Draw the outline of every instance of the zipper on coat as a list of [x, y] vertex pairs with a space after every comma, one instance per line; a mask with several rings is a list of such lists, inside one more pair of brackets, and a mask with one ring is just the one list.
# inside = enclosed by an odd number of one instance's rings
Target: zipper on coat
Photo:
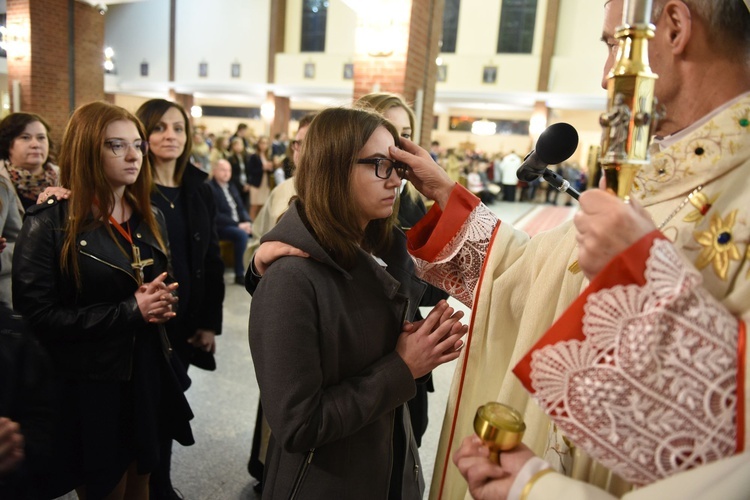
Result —
[[313, 448], [309, 450], [309, 451], [293, 484], [293, 487], [290, 495], [289, 500], [294, 500], [296, 499], [307, 471], [311, 462], [312, 461], [315, 449]]
[[131, 279], [137, 283], [135, 276], [128, 271], [114, 264], [108, 262], [100, 258], [81, 250], [80, 253], [95, 260], [104, 264], [112, 268], [120, 271], [128, 275]]

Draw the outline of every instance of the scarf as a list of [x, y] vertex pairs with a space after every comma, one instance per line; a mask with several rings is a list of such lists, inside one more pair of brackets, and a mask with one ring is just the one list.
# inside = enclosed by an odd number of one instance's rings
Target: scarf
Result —
[[16, 168], [8, 163], [7, 168], [12, 182], [19, 196], [26, 199], [36, 201], [39, 195], [46, 187], [59, 185], [59, 177], [57, 172], [48, 164], [44, 165], [41, 173], [33, 174], [27, 170], [20, 168]]

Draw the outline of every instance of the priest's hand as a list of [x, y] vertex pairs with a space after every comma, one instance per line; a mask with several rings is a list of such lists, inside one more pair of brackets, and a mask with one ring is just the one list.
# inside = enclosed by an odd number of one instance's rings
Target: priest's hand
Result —
[[574, 223], [577, 230], [578, 256], [579, 265], [587, 278], [592, 279], [614, 258], [656, 228], [649, 214], [634, 199], [627, 204], [611, 193], [601, 189], [593, 189], [582, 193], [579, 200], [580, 209], [574, 217]]
[[428, 198], [434, 200], [444, 210], [451, 192], [455, 186], [455, 182], [451, 180], [446, 171], [435, 162], [427, 151], [408, 139], [400, 138], [401, 149], [391, 146], [389, 151], [393, 159], [408, 165], [405, 178], [414, 184], [416, 189]]
[[469, 490], [473, 498], [477, 500], [505, 500], [519, 472], [528, 461], [535, 456], [528, 447], [522, 444], [510, 451], [500, 452], [500, 466], [489, 459], [490, 451], [475, 434], [464, 439], [460, 447], [453, 456], [453, 461], [468, 484]]

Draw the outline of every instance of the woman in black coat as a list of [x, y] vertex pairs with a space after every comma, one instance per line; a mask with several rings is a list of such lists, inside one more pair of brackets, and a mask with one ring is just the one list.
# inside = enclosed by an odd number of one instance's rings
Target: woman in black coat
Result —
[[[143, 104], [136, 113], [145, 128], [149, 143], [149, 158], [152, 164], [154, 183], [150, 201], [164, 213], [168, 231], [174, 275], [179, 285], [179, 300], [176, 320], [168, 326], [168, 333], [174, 349], [185, 366], [190, 363], [206, 369], [214, 369], [215, 336], [221, 333], [224, 290], [223, 269], [215, 223], [215, 205], [211, 189], [205, 181], [208, 175], [189, 163], [192, 136], [188, 116], [184, 109], [176, 103], [161, 99], [152, 99]], [[152, 476], [152, 499], [172, 498], [174, 494], [169, 477], [169, 458], [171, 446], [165, 443], [163, 469]]]
[[148, 475], [158, 466], [160, 441], [173, 438], [188, 446], [193, 440], [188, 420], [193, 417], [173, 367], [168, 341], [161, 324], [173, 319], [174, 285], [166, 285], [169, 252], [163, 217], [150, 204], [151, 174], [145, 154], [145, 135], [139, 121], [126, 110], [100, 101], [80, 107], [71, 118], [63, 138], [60, 159], [62, 185], [76, 192], [71, 201], [50, 199], [29, 208], [14, 254], [13, 273], [14, 307], [26, 318], [53, 361], [62, 407], [53, 440], [55, 466], [49, 468], [45, 479], [46, 497], [59, 496], [74, 488], [88, 498], [103, 498], [110, 494], [132, 498], [148, 498]]

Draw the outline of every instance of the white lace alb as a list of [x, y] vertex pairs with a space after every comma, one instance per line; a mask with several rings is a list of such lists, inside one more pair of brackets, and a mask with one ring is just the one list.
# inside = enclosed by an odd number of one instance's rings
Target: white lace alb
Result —
[[701, 287], [701, 275], [685, 264], [670, 242], [659, 239], [654, 242], [646, 266], [644, 286], [628, 285], [597, 291], [588, 298], [583, 321], [584, 341], [571, 340], [547, 346], [532, 354], [531, 379], [537, 401], [569, 438], [593, 457], [630, 482], [643, 485], [705, 463], [733, 455], [736, 445], [737, 319]]
[[468, 307], [472, 307], [474, 293], [479, 280], [490, 242], [494, 229], [499, 222], [498, 218], [483, 203], [474, 208], [465, 222], [457, 233], [432, 262], [414, 258], [417, 275], [422, 279], [444, 290]]

